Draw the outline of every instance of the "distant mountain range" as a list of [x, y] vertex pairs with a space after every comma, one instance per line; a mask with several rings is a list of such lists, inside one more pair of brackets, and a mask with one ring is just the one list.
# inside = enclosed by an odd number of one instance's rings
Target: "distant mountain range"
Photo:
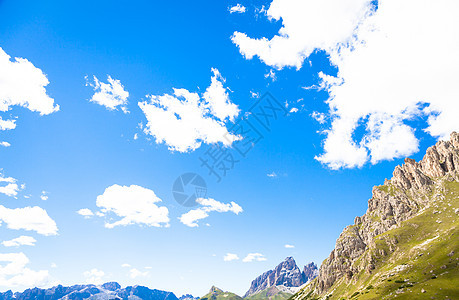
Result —
[[179, 300], [173, 293], [154, 289], [152, 290], [146, 287], [140, 286], [129, 286], [123, 289], [117, 282], [110, 282], [99, 286], [93, 285], [76, 285], [68, 287], [65, 287], [61, 285], [47, 289], [42, 289], [38, 288], [28, 289], [21, 293], [8, 291], [4, 293], [0, 293], [0, 300], [76, 300], [88, 299], [95, 300], [113, 300], [117, 299], [130, 300], [135, 300], [139, 299], [146, 300]]
[[[216, 287], [212, 287], [208, 294], [200, 298], [187, 294], [177, 298], [173, 293], [149, 288], [142, 286], [129, 286], [123, 289], [117, 282], [109, 282], [98, 286], [93, 284], [83, 285], [74, 285], [69, 287], [65, 287], [61, 285], [47, 289], [36, 288], [28, 289], [23, 292], [16, 292], [8, 291], [0, 294], [0, 300], [80, 300], [84, 299], [97, 300], [114, 300], [118, 299], [127, 300], [197, 300], [238, 300], [243, 298], [231, 292], [225, 292]], [[288, 257], [273, 270], [265, 272], [254, 280], [244, 298], [249, 300], [264, 299], [282, 300], [290, 298], [300, 287], [300, 286], [314, 278], [318, 275], [318, 271], [317, 266], [313, 263], [307, 264], [301, 272], [295, 261], [292, 257]]]

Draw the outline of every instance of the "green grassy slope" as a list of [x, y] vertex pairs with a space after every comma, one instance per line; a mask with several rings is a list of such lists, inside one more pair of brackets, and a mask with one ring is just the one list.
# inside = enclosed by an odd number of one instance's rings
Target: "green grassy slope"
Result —
[[225, 292], [215, 287], [212, 287], [210, 292], [204, 296], [199, 299], [202, 300], [242, 300], [243, 298], [233, 293], [229, 292]]
[[250, 300], [260, 300], [264, 299], [271, 300], [284, 300], [289, 299], [292, 295], [292, 294], [284, 292], [279, 291], [275, 286], [268, 288], [259, 293], [256, 294], [245, 298], [243, 299]]
[[[459, 202], [459, 182], [445, 182], [438, 184], [436, 192], [432, 193], [432, 205], [422, 210], [414, 217], [403, 222], [400, 227], [386, 232], [375, 237], [374, 244], [370, 245], [365, 254], [374, 258], [374, 269], [370, 270], [363, 269], [350, 280], [343, 278], [335, 282], [325, 295], [314, 295], [311, 284], [292, 297], [292, 299], [393, 299], [459, 299], [459, 239], [458, 224]], [[355, 265], [368, 263], [362, 260], [356, 260]]]

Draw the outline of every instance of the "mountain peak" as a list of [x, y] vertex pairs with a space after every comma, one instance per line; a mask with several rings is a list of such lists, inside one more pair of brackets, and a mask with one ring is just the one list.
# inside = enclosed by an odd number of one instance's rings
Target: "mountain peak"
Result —
[[[453, 184], [457, 186], [459, 179], [459, 136], [458, 132], [453, 132], [448, 141], [438, 141], [434, 146], [427, 148], [424, 158], [417, 163], [414, 159], [406, 158], [404, 164], [394, 167], [393, 177], [389, 180], [385, 180], [384, 184], [373, 188], [372, 198], [368, 200], [368, 208], [366, 214], [355, 218], [354, 224], [346, 227], [336, 241], [335, 248], [321, 266], [317, 280], [310, 288], [318, 295], [323, 295], [329, 292], [335, 284], [348, 284], [355, 283], [361, 274], [372, 274], [377, 267], [377, 261], [386, 260], [394, 253], [401, 256], [405, 254], [398, 246], [402, 239], [402, 235], [390, 234], [384, 234], [388, 232], [410, 232], [404, 236], [414, 236], [413, 228], [423, 228], [424, 224], [429, 224], [429, 228], [425, 229], [425, 236], [433, 235], [435, 239], [440, 239], [438, 224], [443, 224], [444, 228], [448, 228], [443, 221], [430, 210], [440, 212], [440, 207], [444, 204], [443, 215], [447, 215], [450, 206], [454, 208], [453, 203], [442, 202], [455, 194], [454, 189], [448, 190], [448, 184]], [[418, 223], [410, 223], [421, 215], [423, 221]], [[432, 224], [423, 222], [431, 219], [436, 220]], [[420, 242], [424, 240], [420, 238], [415, 242]], [[448, 236], [454, 234], [448, 231]], [[418, 262], [410, 261], [413, 265]], [[405, 239], [407, 243], [413, 241]], [[457, 212], [453, 211], [456, 218]]]
[[258, 293], [268, 288], [275, 286], [282, 286], [287, 288], [294, 288], [299, 287], [311, 279], [315, 278], [317, 275], [317, 266], [312, 262], [313, 266], [305, 266], [303, 273], [298, 267], [293, 257], [289, 256], [275, 268], [264, 273], [252, 281], [250, 289], [247, 292], [244, 297], [248, 297]]

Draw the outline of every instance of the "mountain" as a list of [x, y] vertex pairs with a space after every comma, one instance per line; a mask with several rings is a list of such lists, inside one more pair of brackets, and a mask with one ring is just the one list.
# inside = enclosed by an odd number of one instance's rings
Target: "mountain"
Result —
[[[273, 270], [267, 271], [252, 281], [251, 286], [243, 298], [251, 299], [286, 299], [298, 290], [298, 288], [318, 275], [317, 267], [313, 262], [304, 267], [304, 271], [302, 273], [292, 256], [287, 258]], [[277, 298], [273, 297], [277, 295]], [[259, 298], [263, 296], [264, 298]]]
[[87, 299], [100, 300], [127, 299], [134, 300], [138, 299], [147, 300], [179, 300], [173, 293], [159, 290], [152, 290], [146, 287], [140, 286], [129, 286], [123, 289], [121, 287], [117, 282], [109, 282], [100, 286], [92, 285], [76, 285], [68, 287], [65, 287], [61, 285], [47, 289], [42, 289], [38, 288], [28, 289], [21, 293], [8, 291], [4, 293], [0, 293], [0, 300], [28, 300], [32, 299], [39, 300], [74, 300]]
[[179, 300], [199, 300], [199, 297], [195, 297], [189, 294], [184, 294], [186, 295], [181, 295], [183, 296], [179, 297]]
[[440, 141], [428, 149], [423, 159], [419, 162], [406, 158], [404, 164], [395, 168], [392, 179], [385, 181], [384, 185], [374, 187], [367, 211], [363, 216], [355, 218], [353, 225], [347, 226], [337, 239], [335, 248], [321, 265], [318, 277], [295, 294], [291, 299], [394, 299], [459, 299], [459, 232], [458, 228], [459, 198], [459, 135], [454, 131], [449, 141]]
[[202, 300], [241, 300], [243, 299], [239, 296], [233, 293], [229, 292], [225, 292], [218, 288], [214, 286], [210, 289], [209, 293], [199, 299]]

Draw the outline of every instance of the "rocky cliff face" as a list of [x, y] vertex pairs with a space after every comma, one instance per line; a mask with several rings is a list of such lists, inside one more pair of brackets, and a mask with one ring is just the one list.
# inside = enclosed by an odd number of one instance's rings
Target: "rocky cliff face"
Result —
[[[317, 267], [313, 262], [304, 267], [303, 273], [298, 267], [295, 261], [292, 257], [287, 257], [284, 261], [277, 266], [274, 270], [267, 271], [252, 281], [250, 289], [247, 292], [244, 297], [248, 297], [258, 293], [272, 286], [282, 286], [288, 288], [299, 287], [308, 281], [316, 277], [318, 272]], [[288, 289], [284, 290], [288, 292]]]
[[[441, 141], [428, 149], [423, 159], [419, 162], [406, 158], [404, 164], [395, 168], [392, 179], [385, 181], [384, 185], [373, 188], [372, 198], [368, 202], [368, 210], [363, 216], [355, 218], [354, 225], [346, 227], [337, 240], [334, 249], [321, 266], [317, 280], [314, 284], [314, 289], [319, 295], [329, 289], [337, 280], [344, 279], [351, 282], [355, 274], [364, 271], [370, 274], [374, 268], [374, 257], [372, 257], [371, 252], [366, 250], [375, 244], [375, 236], [396, 228], [404, 221], [409, 219], [429, 207], [436, 186], [441, 180], [452, 181], [459, 181], [459, 134], [453, 132], [449, 141]], [[388, 252], [396, 248], [397, 240], [389, 241]], [[365, 263], [356, 263], [361, 260]]]

